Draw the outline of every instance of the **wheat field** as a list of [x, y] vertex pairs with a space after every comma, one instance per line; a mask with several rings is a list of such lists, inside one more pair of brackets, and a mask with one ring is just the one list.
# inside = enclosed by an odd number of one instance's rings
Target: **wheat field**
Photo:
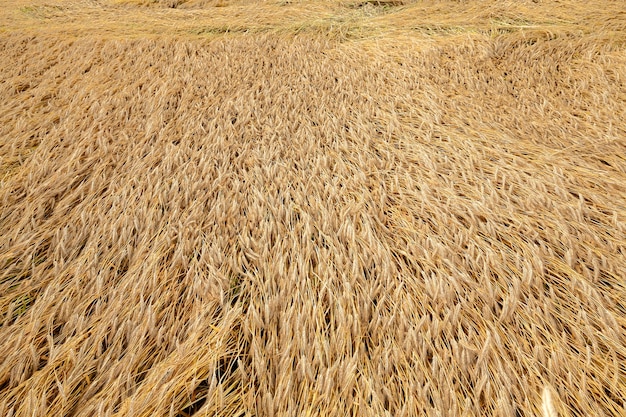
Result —
[[419, 0], [413, 1], [253, 0], [0, 0], [0, 416], [234, 416], [481, 416], [524, 417], [626, 416], [626, 7], [622, 0]]

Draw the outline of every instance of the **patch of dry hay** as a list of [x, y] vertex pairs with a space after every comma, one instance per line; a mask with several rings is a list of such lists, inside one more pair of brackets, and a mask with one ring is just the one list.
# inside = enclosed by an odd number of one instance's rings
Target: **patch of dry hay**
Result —
[[626, 283], [626, 56], [620, 39], [608, 35], [613, 24], [590, 33], [530, 28], [509, 32], [414, 34], [354, 42], [315, 34], [224, 37], [216, 40], [158, 39], [122, 40], [6, 32], [0, 38], [0, 267], [0, 416], [366, 415], [626, 416]]

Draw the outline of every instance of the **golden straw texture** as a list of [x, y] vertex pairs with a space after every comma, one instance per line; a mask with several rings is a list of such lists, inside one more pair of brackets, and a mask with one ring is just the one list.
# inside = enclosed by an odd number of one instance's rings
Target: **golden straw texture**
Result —
[[622, 1], [275, 1], [0, 1], [0, 416], [446, 416], [626, 416], [626, 15]]

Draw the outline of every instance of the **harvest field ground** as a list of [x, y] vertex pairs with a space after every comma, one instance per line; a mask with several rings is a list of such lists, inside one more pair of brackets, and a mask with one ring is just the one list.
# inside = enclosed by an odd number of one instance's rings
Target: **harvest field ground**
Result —
[[0, 417], [79, 416], [227, 416], [485, 416], [524, 417], [626, 416], [626, 4], [621, 0], [228, 1], [0, 0]]

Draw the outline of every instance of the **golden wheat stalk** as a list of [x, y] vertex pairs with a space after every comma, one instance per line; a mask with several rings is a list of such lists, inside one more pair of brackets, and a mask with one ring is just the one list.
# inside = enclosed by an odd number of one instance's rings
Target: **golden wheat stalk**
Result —
[[623, 415], [626, 386], [626, 285], [626, 191], [625, 20], [621, 2], [564, 0], [559, 3], [442, 0], [390, 2], [288, 1], [46, 1], [0, 1], [0, 416], [406, 416]]

